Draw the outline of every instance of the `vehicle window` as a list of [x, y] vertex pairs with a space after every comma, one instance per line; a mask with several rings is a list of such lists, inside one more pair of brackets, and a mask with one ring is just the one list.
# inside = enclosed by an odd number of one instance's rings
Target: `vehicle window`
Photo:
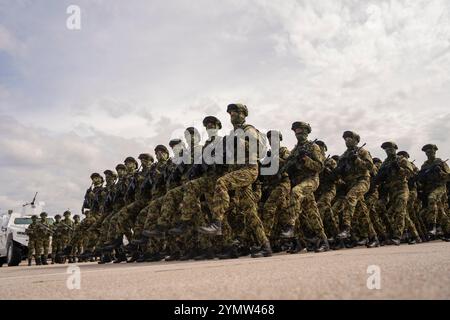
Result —
[[19, 225], [26, 225], [31, 224], [32, 221], [31, 218], [19, 217], [21, 218], [15, 218], [14, 223], [14, 224]]
[[54, 219], [52, 218], [47, 218], [47, 222], [50, 226], [51, 225], [54, 223]]

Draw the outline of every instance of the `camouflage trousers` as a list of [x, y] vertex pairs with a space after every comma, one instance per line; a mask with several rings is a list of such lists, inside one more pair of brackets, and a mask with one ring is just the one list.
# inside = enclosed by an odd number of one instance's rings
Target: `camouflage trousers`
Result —
[[365, 196], [365, 201], [369, 211], [369, 217], [374, 229], [377, 235], [382, 235], [386, 237], [387, 235], [387, 231], [386, 226], [380, 216], [381, 209], [379, 199], [379, 194], [377, 190], [369, 192]]
[[132, 230], [135, 223], [137, 217], [141, 210], [146, 207], [148, 201], [142, 200], [137, 200], [124, 207], [115, 214], [111, 219], [109, 228], [108, 233], [108, 240], [113, 240], [125, 235], [129, 241], [132, 239]]
[[[213, 242], [217, 242], [217, 240], [213, 240], [209, 237], [201, 234], [197, 232], [198, 227], [206, 224], [209, 220], [206, 211], [211, 212], [213, 205], [214, 188], [218, 177], [212, 174], [205, 176], [190, 181], [185, 184], [183, 197], [181, 207], [181, 214], [180, 221], [185, 222], [189, 222], [189, 228], [186, 237], [189, 239], [193, 239], [196, 243], [191, 243], [189, 247], [196, 246], [200, 249], [205, 249], [211, 247]], [[202, 206], [201, 198], [204, 198], [204, 206]]]
[[320, 216], [323, 222], [325, 233], [330, 237], [335, 237], [339, 232], [339, 219], [337, 215], [333, 212], [332, 205], [333, 200], [336, 195], [336, 187], [334, 186], [328, 190], [324, 191], [319, 197], [317, 201], [317, 204]]
[[29, 240], [28, 247], [28, 259], [32, 259], [34, 253], [35, 257], [41, 257], [39, 256], [43, 254], [43, 245], [41, 240], [39, 239], [34, 239], [30, 238]]
[[289, 225], [295, 226], [296, 235], [303, 239], [305, 231], [312, 233], [311, 237], [317, 237], [321, 239], [325, 239], [327, 238], [314, 195], [314, 193], [317, 189], [319, 185], [319, 177], [311, 177], [313, 178], [304, 179], [299, 183], [293, 186], [290, 195], [289, 216]]
[[427, 227], [421, 215], [420, 216], [421, 208], [421, 203], [418, 199], [418, 196], [417, 189], [413, 188], [414, 189], [410, 189], [408, 201], [408, 206], [407, 211], [416, 228], [419, 235], [419, 236], [424, 237], [427, 233]]
[[272, 237], [275, 236], [275, 230], [281, 229], [276, 227], [281, 224], [283, 226], [287, 224], [289, 219], [289, 214], [288, 214], [290, 191], [291, 187], [289, 179], [285, 180], [275, 186], [270, 193], [263, 207], [262, 214], [262, 218], [263, 224], [265, 228], [265, 232], [268, 237]]
[[389, 222], [389, 226], [391, 230], [391, 237], [401, 238], [405, 227], [405, 223], [407, 211], [407, 207], [409, 195], [409, 190], [407, 184], [406, 184], [402, 186], [397, 186], [394, 188], [390, 188], [387, 195], [388, 199], [386, 207], [387, 211], [386, 215]]
[[427, 199], [427, 205], [424, 209], [423, 215], [424, 215], [428, 225], [442, 225], [443, 231], [447, 233], [450, 232], [449, 219], [445, 209], [446, 207], [444, 203], [447, 200], [446, 187], [444, 184], [443, 186], [439, 186], [428, 192]]
[[214, 220], [224, 221], [225, 214], [230, 205], [230, 199], [229, 192], [234, 190], [237, 210], [240, 210], [244, 216], [248, 228], [253, 231], [257, 244], [261, 245], [269, 241], [264, 231], [264, 227], [257, 211], [257, 200], [252, 188], [252, 185], [256, 180], [258, 176], [258, 169], [257, 165], [249, 165], [242, 168], [229, 172], [217, 179], [214, 191], [212, 214]]
[[52, 240], [52, 254], [53, 256], [57, 254], [56, 253], [63, 251], [69, 243], [69, 237], [65, 236], [64, 236], [53, 239]]
[[70, 242], [71, 247], [72, 246], [70, 255], [75, 256], [82, 253], [83, 249], [82, 233], [79, 231], [75, 231], [72, 238]]
[[341, 199], [343, 200], [342, 207], [342, 223], [344, 227], [351, 228], [352, 226], [352, 221], [356, 210], [360, 216], [356, 221], [360, 221], [364, 228], [368, 233], [370, 219], [368, 209], [365, 202], [364, 195], [368, 192], [370, 184], [370, 178], [366, 177], [353, 181], [349, 185], [345, 197]]
[[50, 239], [47, 237], [45, 237], [41, 239], [42, 247], [42, 254], [46, 257], [48, 256], [50, 247]]

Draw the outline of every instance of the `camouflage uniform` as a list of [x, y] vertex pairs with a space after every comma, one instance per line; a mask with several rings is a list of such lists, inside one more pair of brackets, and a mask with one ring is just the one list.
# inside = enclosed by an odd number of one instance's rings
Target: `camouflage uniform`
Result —
[[[287, 173], [280, 173], [280, 175], [270, 175], [260, 176], [261, 181], [262, 179], [263, 188], [267, 194], [262, 210], [262, 219], [264, 226], [266, 235], [274, 240], [277, 235], [278, 231], [281, 231], [281, 226], [284, 226], [288, 222], [289, 216], [288, 210], [289, 206], [289, 199], [291, 187], [289, 177]], [[283, 167], [290, 154], [289, 150], [285, 147], [279, 147], [279, 149], [272, 147], [269, 156], [273, 158], [278, 157], [279, 168]], [[267, 137], [271, 139], [273, 130], [268, 132]], [[280, 141], [282, 136], [278, 133]]]
[[42, 264], [47, 264], [47, 259], [49, 252], [50, 238], [52, 230], [51, 229], [50, 225], [47, 220], [47, 213], [43, 212], [42, 212], [40, 216], [41, 216], [39, 223], [41, 227], [39, 234], [41, 242], [42, 248], [40, 251], [42, 252], [41, 259]]
[[[329, 250], [328, 243], [323, 224], [315, 198], [314, 193], [319, 186], [319, 173], [323, 170], [324, 160], [323, 153], [320, 148], [315, 142], [306, 140], [307, 136], [311, 131], [309, 124], [302, 122], [293, 122], [292, 128], [296, 133], [296, 135], [304, 135], [303, 142], [299, 140], [286, 161], [286, 165], [291, 181], [291, 189], [289, 212], [289, 226], [296, 226], [295, 231], [297, 237], [303, 240], [306, 232], [320, 241], [316, 245], [316, 250], [319, 251]], [[323, 244], [319, 249], [319, 243]]]
[[[241, 104], [229, 104], [226, 111], [230, 114], [234, 129], [231, 135], [234, 149], [233, 156], [239, 158], [235, 164], [229, 166], [230, 171], [217, 179], [214, 190], [212, 210], [212, 223], [205, 227], [201, 227], [199, 231], [206, 234], [215, 235], [222, 235], [222, 225], [225, 219], [225, 215], [230, 207], [230, 192], [234, 191], [234, 195], [237, 209], [244, 215], [247, 230], [251, 230], [257, 245], [260, 245], [262, 249], [260, 253], [252, 255], [253, 257], [268, 256], [272, 254], [269, 241], [264, 231], [264, 227], [257, 210], [257, 196], [253, 191], [252, 186], [257, 179], [259, 171], [257, 162], [259, 155], [252, 147], [249, 141], [257, 142], [260, 147], [262, 137], [255, 127], [245, 123], [245, 119], [248, 115], [248, 110], [246, 106]], [[236, 151], [243, 147], [244, 155], [242, 158]]]
[[337, 164], [335, 160], [330, 158], [325, 161], [324, 168], [320, 175], [320, 183], [319, 187], [316, 192], [317, 204], [320, 215], [324, 225], [325, 233], [330, 237], [335, 237], [339, 232], [339, 219], [334, 213], [332, 208], [332, 204], [334, 199], [336, 195], [336, 179], [332, 171], [336, 168]]
[[[370, 223], [371, 225], [368, 209], [365, 202], [364, 196], [368, 192], [370, 185], [370, 173], [373, 169], [373, 163], [369, 152], [362, 148], [355, 146], [347, 148], [343, 155], [340, 156], [336, 170], [345, 184], [341, 185], [342, 191], [346, 195], [342, 198], [342, 223], [341, 230], [344, 230], [337, 236], [340, 238], [348, 238], [352, 225], [352, 221], [357, 221], [360, 236], [364, 238], [369, 237]], [[359, 143], [359, 135], [350, 131], [345, 131], [343, 137], [345, 139], [350, 138]]]
[[129, 241], [132, 239], [132, 235], [131, 231], [135, 223], [137, 216], [142, 209], [147, 205], [151, 198], [151, 186], [148, 179], [152, 172], [153, 169], [151, 165], [154, 160], [149, 154], [141, 154], [138, 159], [146, 159], [150, 162], [149, 166], [145, 165], [141, 171], [137, 172], [133, 178], [134, 180], [131, 184], [131, 188], [135, 188], [134, 197], [135, 201], [129, 204], [121, 210], [119, 212], [116, 227], [111, 238], [116, 238], [125, 235]]
[[409, 162], [406, 158], [396, 156], [395, 151], [397, 148], [396, 144], [392, 142], [386, 142], [382, 144], [382, 148], [386, 150], [393, 149], [393, 153], [386, 158], [379, 170], [377, 178], [381, 183], [381, 188], [385, 190], [387, 212], [386, 213], [386, 217], [389, 222], [389, 226], [391, 230], [391, 238], [400, 240], [405, 226], [405, 219], [408, 220], [408, 226], [416, 237], [418, 236], [417, 232], [409, 217], [407, 219], [407, 205], [409, 196], [408, 179], [413, 174], [413, 169]]
[[37, 266], [41, 264], [41, 255], [43, 254], [41, 238], [40, 235], [41, 229], [38, 224], [37, 220], [37, 216], [32, 216], [32, 223], [27, 227], [26, 232], [29, 238], [28, 247], [28, 264], [31, 265], [31, 260], [34, 254]]
[[437, 225], [441, 225], [443, 230], [446, 235], [450, 235], [450, 220], [445, 210], [446, 191], [446, 184], [450, 176], [450, 170], [448, 165], [440, 159], [433, 156], [438, 148], [434, 145], [425, 145], [421, 150], [427, 152], [435, 150], [432, 156], [427, 154], [428, 158], [422, 166], [418, 175], [418, 179], [421, 186], [423, 197], [425, 204], [421, 214], [424, 216], [431, 234], [433, 235], [437, 234], [435, 230]]

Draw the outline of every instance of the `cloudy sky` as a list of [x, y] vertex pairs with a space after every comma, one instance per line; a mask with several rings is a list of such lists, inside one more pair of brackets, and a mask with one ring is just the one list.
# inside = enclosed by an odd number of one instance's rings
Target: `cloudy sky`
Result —
[[[380, 146], [383, 141], [394, 140], [420, 164], [425, 159], [420, 149], [424, 143], [435, 143], [440, 147], [439, 156], [445, 159], [450, 156], [449, 130], [450, 126], [450, 4], [449, 0], [347, 1], [200, 0], [62, 1], [0, 0], [0, 210], [17, 209], [39, 191], [39, 200], [46, 202], [46, 209], [52, 214], [69, 208], [78, 212], [92, 172], [112, 168], [127, 157], [153, 151], [154, 146], [180, 134], [185, 127], [193, 125], [200, 128], [204, 115], [217, 115], [224, 123], [224, 131], [231, 129], [225, 106], [231, 102], [244, 102], [250, 109], [248, 121], [262, 130], [279, 129], [284, 133], [286, 146], [293, 147], [295, 142], [289, 126], [296, 120], [309, 122], [313, 126], [312, 138], [320, 138], [327, 143], [331, 154], [342, 153], [345, 148], [341, 137], [344, 130], [353, 130], [359, 133], [373, 156], [384, 157]], [[67, 8], [72, 3], [81, 8], [81, 31], [66, 28]]]

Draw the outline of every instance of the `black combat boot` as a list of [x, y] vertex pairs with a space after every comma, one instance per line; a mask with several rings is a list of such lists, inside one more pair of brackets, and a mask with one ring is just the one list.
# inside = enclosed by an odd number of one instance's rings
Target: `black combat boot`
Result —
[[396, 237], [394, 237], [390, 239], [391, 243], [394, 245], [398, 246], [402, 243], [401, 242], [400, 238]]
[[289, 239], [294, 237], [294, 226], [290, 225], [287, 225], [281, 232], [280, 237], [282, 238]]
[[198, 254], [197, 250], [195, 249], [188, 249], [188, 250], [184, 252], [184, 254], [180, 257], [180, 261], [185, 261], [190, 260], [197, 256]]
[[163, 260], [165, 257], [159, 252], [158, 252], [154, 254], [150, 257], [146, 259], [146, 262], [157, 262]]
[[338, 234], [337, 237], [339, 239], [346, 239], [350, 238], [351, 234], [350, 236], [350, 227], [348, 226], [344, 226], [343, 231]]
[[368, 247], [366, 248], [372, 248], [379, 247], [380, 245], [380, 243], [377, 236], [376, 236], [372, 238], [371, 241], [368, 242], [366, 246]]
[[116, 255], [116, 259], [112, 262], [116, 264], [119, 263], [126, 261], [127, 261], [127, 259], [126, 254], [122, 251], [124, 250], [117, 250]]
[[167, 232], [171, 235], [177, 236], [180, 235], [184, 234], [188, 231], [189, 227], [189, 223], [186, 221], [181, 221], [173, 228], [172, 228]]
[[35, 260], [36, 265], [42, 265], [41, 260], [41, 259], [38, 255], [37, 257], [36, 255]]
[[137, 261], [138, 258], [139, 260], [140, 255], [139, 251], [134, 251], [131, 255], [130, 259], [127, 260], [127, 263], [133, 263]]
[[147, 252], [143, 253], [142, 253], [138, 259], [137, 258], [136, 262], [139, 263], [145, 262], [152, 257], [152, 254]]
[[32, 259], [30, 258], [28, 258], [28, 266], [31, 266], [32, 264]]
[[268, 241], [262, 245], [259, 251], [251, 254], [251, 257], [254, 258], [268, 257], [272, 256], [272, 251], [271, 246], [269, 241]]
[[436, 237], [437, 233], [437, 231], [436, 224], [430, 224], [428, 234], [430, 238], [434, 239]]
[[42, 265], [48, 265], [47, 261], [47, 257], [45, 255], [41, 255], [41, 259]]
[[209, 247], [209, 248], [202, 250], [200, 255], [195, 256], [193, 259], [198, 261], [203, 260], [210, 260], [215, 258], [215, 256], [213, 248]]
[[368, 238], [363, 238], [359, 240], [358, 240], [356, 244], [358, 245], [356, 246], [366, 246], [369, 242]]
[[171, 262], [169, 261], [175, 261], [179, 260], [181, 255], [179, 251], [172, 253], [166, 257], [165, 256], [165, 261]]
[[319, 253], [331, 250], [330, 249], [330, 248], [327, 238], [323, 238], [325, 239], [318, 239], [316, 243], [316, 247], [315, 252], [318, 253]]
[[98, 264], [103, 264], [110, 263], [112, 261], [111, 254], [108, 252], [104, 253], [101, 257], [99, 262], [98, 260]]
[[203, 234], [219, 236], [220, 235], [222, 235], [222, 222], [217, 220], [206, 226], [203, 226], [198, 229], [198, 232]]
[[220, 260], [227, 259], [235, 259], [239, 258], [239, 254], [236, 246], [232, 245], [223, 250], [225, 251], [224, 252], [216, 255], [218, 259], [222, 259]]
[[298, 238], [294, 238], [296, 239], [293, 239], [291, 247], [287, 250], [287, 253], [291, 254], [295, 254], [303, 252], [306, 252], [306, 246], [302, 245], [302, 241]]

